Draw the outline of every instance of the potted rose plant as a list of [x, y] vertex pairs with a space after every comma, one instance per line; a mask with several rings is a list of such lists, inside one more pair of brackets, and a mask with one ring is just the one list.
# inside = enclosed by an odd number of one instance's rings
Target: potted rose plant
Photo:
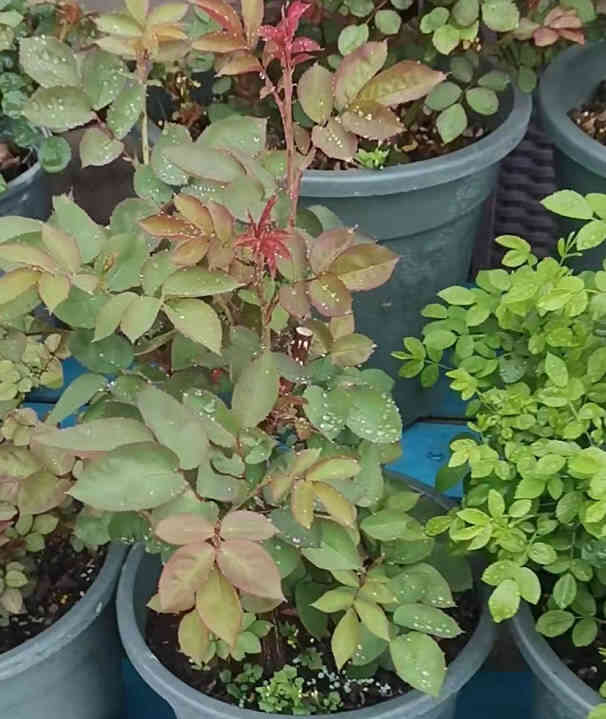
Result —
[[[285, 71], [279, 82], [265, 82], [280, 109], [288, 142], [285, 178], [264, 165], [265, 122], [245, 117], [228, 132], [215, 129], [195, 144], [180, 127], [168, 126], [154, 147], [146, 171], [160, 183], [181, 188], [160, 205], [148, 199], [149, 215], [141, 219], [128, 201], [117, 207], [106, 232], [92, 232], [90, 222], [57, 213], [53, 222], [63, 237], [59, 271], [64, 283], [45, 305], [71, 327], [69, 350], [90, 370], [67, 387], [35, 441], [43, 447], [73, 457], [71, 496], [85, 505], [75, 524], [76, 537], [88, 545], [103, 545], [112, 539], [139, 541], [123, 571], [118, 610], [125, 648], [138, 671], [185, 718], [211, 709], [229, 715], [250, 710], [327, 713], [393, 697], [384, 709], [419, 716], [449, 716], [458, 690], [484, 661], [492, 641], [491, 623], [470, 588], [471, 574], [467, 564], [424, 533], [424, 521], [437, 510], [431, 499], [384, 475], [381, 466], [399, 454], [402, 422], [391, 396], [392, 380], [380, 370], [360, 369], [374, 349], [372, 340], [356, 331], [351, 295], [387, 282], [398, 259], [391, 251], [344, 227], [311, 234], [295, 226], [300, 180], [307, 161], [295, 144], [292, 117], [292, 73], [302, 54], [286, 35], [278, 45]], [[13, 272], [40, 266], [39, 248], [26, 242]], [[52, 426], [80, 409], [80, 423], [64, 430]], [[0, 244], [0, 259], [9, 255], [22, 240]], [[448, 670], [446, 658], [458, 654]]]
[[70, 158], [69, 145], [64, 138], [51, 136], [41, 130], [40, 125], [31, 122], [23, 116], [23, 107], [38, 86], [45, 87], [53, 73], [46, 61], [46, 70], [41, 70], [45, 61], [38, 57], [39, 76], [34, 81], [19, 61], [19, 48], [22, 42], [39, 43], [44, 35], [50, 45], [64, 40], [75, 47], [86, 41], [90, 28], [87, 20], [75, 3], [53, 4], [29, 4], [20, 0], [13, 0], [3, 4], [0, 16], [0, 57], [2, 72], [0, 83], [0, 216], [14, 214], [46, 220], [50, 211], [50, 195], [43, 172], [61, 172], [67, 165]]
[[[517, 643], [539, 680], [537, 695], [539, 716], [581, 717], [599, 703], [606, 679], [600, 654], [606, 576], [603, 552], [606, 513], [602, 487], [604, 452], [603, 421], [606, 411], [603, 389], [606, 365], [603, 329], [606, 296], [603, 269], [575, 275], [565, 262], [603, 243], [604, 195], [561, 191], [543, 200], [546, 206], [558, 214], [588, 218], [579, 231], [558, 242], [559, 260], [548, 258], [538, 261], [522, 238], [507, 235], [496, 240], [507, 249], [503, 262], [506, 268], [480, 272], [474, 288], [451, 286], [438, 294], [443, 303], [428, 304], [423, 313], [428, 319], [422, 339], [405, 338], [405, 351], [395, 354], [403, 361], [402, 375], [410, 377], [420, 374], [424, 385], [432, 384], [444, 368], [452, 386], [469, 404], [471, 434], [452, 442], [450, 460], [438, 477], [442, 489], [464, 478], [463, 506], [429, 522], [428, 531], [433, 537], [447, 533], [452, 542], [470, 551], [484, 549], [494, 556], [482, 578], [493, 588], [489, 603], [493, 618], [499, 622], [513, 617], [512, 627]], [[603, 706], [594, 713], [602, 717]]]

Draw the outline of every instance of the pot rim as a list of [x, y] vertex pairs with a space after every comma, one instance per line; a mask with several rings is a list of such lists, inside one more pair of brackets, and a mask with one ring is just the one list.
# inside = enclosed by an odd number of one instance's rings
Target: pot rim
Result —
[[440, 157], [386, 168], [382, 170], [351, 169], [338, 171], [306, 170], [302, 178], [301, 193], [303, 197], [336, 197], [389, 195], [418, 190], [443, 184], [474, 174], [497, 163], [512, 151], [523, 139], [530, 119], [532, 107], [532, 96], [521, 91], [512, 84], [512, 107], [507, 117], [493, 132], [467, 147]]
[[555, 694], [558, 700], [574, 707], [576, 714], [586, 716], [592, 708], [604, 702], [598, 694], [580, 679], [568, 668], [543, 637], [536, 631], [533, 615], [527, 603], [523, 601], [518, 612], [511, 620], [510, 628], [519, 649], [537, 677], [551, 693]]
[[0, 195], [0, 200], [5, 200], [9, 198], [13, 195], [23, 191], [23, 186], [33, 181], [38, 175], [42, 173], [42, 169], [38, 158], [33, 165], [8, 183], [6, 191]]
[[114, 583], [117, 578], [127, 549], [119, 544], [111, 544], [101, 570], [83, 597], [58, 621], [35, 637], [29, 639], [13, 649], [0, 655], [0, 681], [10, 680], [14, 676], [27, 670], [57, 653], [85, 630], [109, 603], [113, 595]]
[[[118, 623], [123, 645], [130, 660], [145, 681], [175, 708], [185, 705], [191, 710], [218, 719], [277, 719], [278, 715], [238, 707], [208, 696], [194, 689], [174, 675], [163, 666], [148, 647], [137, 625], [133, 598], [136, 579], [140, 564], [145, 554], [144, 544], [137, 544], [132, 548], [122, 569], [116, 600], [117, 604]], [[439, 697], [435, 699], [417, 690], [411, 690], [406, 694], [373, 706], [336, 714], [320, 714], [315, 716], [320, 719], [376, 719], [377, 715], [384, 719], [399, 719], [404, 711], [408, 717], [420, 717], [441, 705], [450, 697], [461, 689], [478, 670], [485, 660], [493, 644], [495, 628], [485, 603], [478, 624], [468, 642], [448, 668], [445, 682]], [[424, 493], [435, 499], [437, 494], [424, 485], [406, 478], [407, 483], [416, 488], [422, 488]], [[446, 498], [438, 495], [442, 506], [448, 507], [454, 504]]]
[[[538, 101], [543, 126], [550, 139], [557, 148], [588, 169], [602, 176], [606, 175], [606, 147], [582, 131], [570, 118], [567, 113], [572, 107], [562, 111], [560, 104], [560, 89], [564, 83], [574, 78], [578, 71], [574, 66], [583, 55], [601, 55], [606, 61], [606, 39], [590, 45], [570, 48], [559, 55], [548, 67], [544, 73], [539, 86]], [[600, 81], [596, 78], [596, 85]]]

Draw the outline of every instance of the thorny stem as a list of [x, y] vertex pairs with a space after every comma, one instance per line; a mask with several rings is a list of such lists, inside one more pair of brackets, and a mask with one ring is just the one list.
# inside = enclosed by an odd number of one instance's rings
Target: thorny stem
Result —
[[150, 161], [150, 151], [148, 127], [147, 100], [147, 83], [151, 67], [150, 59], [146, 51], [141, 52], [137, 55], [137, 72], [140, 82], [144, 89], [144, 97], [141, 124], [142, 159], [144, 165], [149, 165]]

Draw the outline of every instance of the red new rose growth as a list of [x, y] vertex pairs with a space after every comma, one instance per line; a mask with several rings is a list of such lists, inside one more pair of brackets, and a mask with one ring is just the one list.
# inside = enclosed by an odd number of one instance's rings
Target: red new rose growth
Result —
[[249, 213], [249, 226], [246, 232], [237, 239], [235, 246], [245, 247], [251, 250], [259, 267], [266, 265], [273, 279], [276, 272], [278, 258], [290, 259], [290, 253], [285, 243], [289, 237], [289, 232], [276, 227], [271, 218], [271, 212], [277, 201], [277, 196], [273, 196], [267, 203], [257, 223]]

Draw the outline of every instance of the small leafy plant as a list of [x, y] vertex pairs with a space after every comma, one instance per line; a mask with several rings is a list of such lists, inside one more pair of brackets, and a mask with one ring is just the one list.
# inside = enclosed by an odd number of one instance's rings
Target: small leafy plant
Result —
[[536, 630], [550, 638], [570, 631], [573, 645], [580, 647], [592, 644], [604, 619], [600, 601], [606, 596], [605, 552], [606, 506], [603, 483], [606, 355], [604, 332], [606, 309], [606, 271], [574, 273], [564, 262], [606, 241], [606, 195], [560, 191], [542, 201], [546, 208], [564, 217], [585, 222], [578, 231], [557, 242], [559, 258], [536, 259], [526, 241], [511, 235], [496, 239], [507, 251], [502, 261], [506, 268], [479, 272], [474, 287], [450, 287], [438, 293], [444, 304], [431, 304], [422, 311], [427, 320], [422, 339], [405, 338], [405, 351], [393, 354], [403, 360], [402, 377], [420, 376], [424, 387], [434, 384], [443, 369], [455, 390], [467, 401], [471, 435], [452, 441], [449, 464], [440, 471], [438, 480], [442, 489], [465, 478], [463, 507], [427, 523], [430, 536], [446, 533], [452, 541], [468, 550], [486, 549], [494, 559], [484, 572], [483, 581], [494, 587], [489, 604], [496, 622], [514, 616], [522, 599], [541, 606]]
[[65, 494], [72, 484], [71, 475], [74, 459], [65, 453], [49, 449], [38, 443], [38, 439], [46, 430], [32, 409], [18, 409], [9, 414], [3, 423], [0, 445], [0, 464], [2, 477], [0, 481], [0, 626], [7, 625], [10, 615], [25, 613], [24, 599], [35, 592], [37, 582], [35, 557], [45, 548], [46, 537], [60, 531], [69, 539], [69, 525], [73, 523], [73, 501]]
[[75, 2], [57, 5], [53, 3], [31, 4], [23, 0], [11, 0], [3, 3], [0, 16], [0, 193], [6, 191], [8, 182], [33, 164], [37, 156], [44, 170], [51, 172], [59, 172], [67, 166], [70, 157], [69, 144], [62, 138], [45, 136], [39, 124], [29, 121], [23, 114], [23, 108], [40, 83], [30, 77], [19, 61], [19, 47], [22, 42], [38, 42], [42, 36], [48, 36], [51, 42], [67, 41], [76, 47], [86, 39], [88, 23]]
[[[384, 476], [383, 467], [400, 454], [401, 419], [390, 394], [393, 382], [383, 371], [360, 368], [375, 349], [371, 339], [356, 332], [351, 295], [374, 289], [389, 279], [398, 257], [323, 213], [298, 212], [300, 176], [314, 154], [299, 150], [293, 114], [295, 67], [314, 47], [296, 39], [297, 24], [308, 6], [293, 2], [276, 26], [258, 26], [265, 57], [280, 59], [281, 77], [264, 76], [264, 94], [273, 96], [284, 125], [286, 152], [278, 157], [265, 150], [266, 122], [260, 118], [232, 117], [210, 125], [194, 143], [184, 128], [168, 125], [152, 150], [148, 169], [162, 192], [152, 196], [146, 183], [134, 182], [140, 197], [126, 200], [115, 209], [108, 228], [97, 227], [69, 198], [55, 198], [55, 212], [49, 223], [24, 226], [19, 218], [0, 218], [0, 260], [14, 263], [3, 279], [13, 288], [12, 302], [32, 288], [41, 303], [70, 327], [69, 350], [89, 371], [68, 386], [36, 437], [37, 446], [72, 457], [70, 495], [85, 505], [76, 522], [76, 538], [90, 546], [114, 540], [141, 541], [164, 561], [158, 587], [148, 606], [156, 613], [179, 615], [176, 643], [196, 668], [214, 673], [232, 699], [268, 711], [307, 713], [339, 710], [342, 699], [329, 690], [321, 694], [299, 681], [298, 672], [321, 670], [314, 643], [324, 647], [323, 661], [341, 682], [345, 669], [372, 677], [381, 666], [410, 685], [437, 696], [447, 671], [444, 654], [436, 639], [456, 638], [463, 631], [448, 611], [455, 603], [446, 573], [458, 591], [470, 587], [468, 566], [445, 556], [443, 543], [426, 536], [423, 522], [436, 509], [419, 494]], [[264, 684], [251, 690], [258, 670], [245, 665], [233, 675], [234, 662], [253, 662], [263, 668]], [[58, 282], [50, 295], [41, 290], [41, 277], [51, 269]], [[65, 430], [56, 423], [79, 410], [80, 423]], [[288, 664], [288, 652], [300, 651], [300, 662]], [[37, 273], [30, 285], [20, 280], [23, 272]]]

